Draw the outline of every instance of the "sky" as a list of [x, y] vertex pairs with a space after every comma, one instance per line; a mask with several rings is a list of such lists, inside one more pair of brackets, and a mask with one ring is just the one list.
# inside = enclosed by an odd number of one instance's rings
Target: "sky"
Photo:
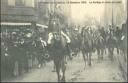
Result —
[[[72, 13], [71, 11], [72, 20], [75, 22], [80, 23], [84, 21], [84, 19], [85, 21], [87, 17], [93, 17], [97, 19], [95, 20], [99, 20], [101, 16], [102, 17], [104, 13], [104, 4], [91, 4], [87, 3], [89, 4], [71, 4], [71, 9]], [[73, 1], [90, 1], [92, 0], [70, 0]], [[92, 1], [97, 1], [98, 0], [94, 0]], [[101, 0], [99, 1], [104, 1], [102, 0]]]

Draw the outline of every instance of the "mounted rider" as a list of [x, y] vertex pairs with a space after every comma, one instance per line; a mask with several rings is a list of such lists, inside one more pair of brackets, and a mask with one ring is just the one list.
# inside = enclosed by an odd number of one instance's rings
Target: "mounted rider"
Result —
[[[50, 46], [54, 47], [52, 46], [53, 40], [57, 40], [56, 41], [57, 44], [61, 42], [58, 41], [61, 41], [63, 43], [61, 45], [63, 46], [60, 46], [60, 44], [57, 46], [55, 46], [54, 45], [55, 49], [61, 48], [58, 50], [63, 49], [62, 47], [64, 47], [65, 48], [66, 46], [66, 50], [62, 50], [67, 53], [67, 51], [69, 56], [70, 54], [68, 53], [70, 53], [69, 49], [70, 51], [69, 46], [70, 42], [71, 44], [71, 39], [69, 38], [67, 34], [64, 33], [64, 31], [62, 31], [61, 27], [63, 26], [60, 26], [60, 23], [58, 18], [53, 18], [55, 19], [52, 19], [51, 23], [51, 27], [48, 27], [52, 29], [51, 30], [48, 34], [48, 39], [47, 44], [48, 42], [48, 48]], [[50, 51], [52, 51], [51, 49]], [[65, 40], [66, 40], [66, 41], [65, 42]], [[53, 50], [53, 52], [54, 52], [54, 51]]]
[[48, 42], [47, 40], [48, 46], [48, 50], [50, 54], [50, 56], [54, 63], [54, 68], [57, 74], [59, 83], [61, 81], [65, 82], [63, 81], [65, 81], [65, 77], [66, 63], [66, 55], [70, 55], [69, 46], [69, 45], [71, 42], [70, 38], [62, 31], [62, 24], [64, 24], [64, 23], [63, 21], [60, 27], [60, 21], [62, 21], [57, 18], [52, 18], [49, 23], [49, 27], [47, 27], [51, 30], [48, 34]]

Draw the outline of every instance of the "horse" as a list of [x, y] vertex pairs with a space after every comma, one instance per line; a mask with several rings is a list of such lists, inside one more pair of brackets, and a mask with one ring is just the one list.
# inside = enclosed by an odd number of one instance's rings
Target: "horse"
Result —
[[120, 39], [119, 37], [119, 41], [118, 45], [121, 52], [121, 55], [123, 55], [125, 61], [127, 62], [127, 24], [122, 24], [122, 28], [121, 32], [122, 32]]
[[94, 44], [93, 42], [94, 46], [94, 47], [97, 51], [98, 57], [98, 61], [101, 60], [103, 60], [103, 56], [105, 48], [105, 40], [104, 39], [99, 32], [96, 32], [94, 38]]
[[117, 40], [115, 36], [114, 36], [112, 31], [110, 31], [110, 32], [106, 39], [107, 46], [109, 55], [108, 56], [112, 62], [114, 59], [113, 55], [115, 54], [113, 54], [114, 50], [115, 46], [116, 48]]
[[[122, 33], [121, 41], [119, 45], [119, 50], [120, 48], [121, 54], [120, 52], [123, 62], [120, 62], [120, 66], [123, 72], [122, 71], [123, 75], [123, 77], [126, 81], [127, 79], [127, 24], [125, 24], [125, 27], [123, 24], [123, 29], [125, 30], [122, 30], [123, 34]], [[120, 60], [121, 60], [121, 59], [120, 58]], [[122, 63], [123, 63], [123, 64], [122, 65]]]
[[[85, 64], [86, 67], [86, 62], [88, 62], [88, 65], [91, 66], [91, 58], [93, 49], [93, 45], [92, 34], [88, 32], [90, 31], [88, 29], [84, 29], [84, 27], [81, 33], [82, 37], [82, 39], [81, 48], [83, 57]], [[86, 55], [86, 56], [85, 57], [85, 55]]]
[[127, 61], [126, 58], [127, 60], [127, 38], [124, 34], [121, 38], [121, 41], [119, 45], [119, 49], [121, 50], [122, 54], [123, 56], [124, 54], [124, 60]]
[[[56, 32], [54, 33], [53, 34], [53, 38], [51, 39], [51, 43], [49, 49], [50, 54], [54, 63], [56, 71], [58, 77], [58, 81], [61, 82], [65, 82], [65, 77], [66, 63], [66, 53], [67, 49], [66, 46], [67, 48], [65, 40], [63, 36], [57, 32]], [[50, 38], [49, 36], [48, 40]]]
[[81, 37], [79, 33], [73, 33], [75, 34], [72, 33], [70, 38], [71, 38], [72, 41], [71, 42], [70, 46], [72, 53], [73, 51], [72, 56], [77, 56], [80, 51], [80, 49]]

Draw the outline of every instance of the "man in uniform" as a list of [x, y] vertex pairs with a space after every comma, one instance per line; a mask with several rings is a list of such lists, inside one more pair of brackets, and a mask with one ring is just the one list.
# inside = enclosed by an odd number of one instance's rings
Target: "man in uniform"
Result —
[[[60, 27], [57, 27], [55, 26], [59, 24], [57, 23], [56, 25], [56, 21], [54, 21], [53, 24], [53, 29], [54, 27], [53, 31], [48, 34], [48, 39], [47, 43], [49, 44], [53, 43], [51, 41], [53, 38], [54, 37], [57, 39], [59, 35], [63, 36], [66, 40], [67, 45], [68, 45], [72, 42], [71, 41], [67, 34], [65, 34], [61, 29], [60, 31]], [[60, 34], [57, 34], [58, 33]]]
[[119, 45], [121, 41], [119, 40], [121, 40], [122, 32], [117, 25], [115, 32], [114, 33], [114, 34], [117, 40], [117, 46], [116, 44], [117, 51], [118, 55], [119, 53]]
[[[49, 32], [48, 37], [48, 42], [47, 40], [48, 46], [48, 47], [52, 45], [52, 41], [54, 38], [59, 41], [59, 40], [65, 38], [66, 42], [65, 44], [65, 41], [61, 41], [63, 42], [63, 47], [65, 48], [66, 46], [66, 51], [65, 49], [63, 51], [63, 48], [60, 48], [60, 52], [64, 51], [62, 52], [68, 54], [68, 55], [71, 60], [70, 52], [69, 43], [70, 45], [71, 41], [67, 34], [65, 34], [61, 29], [60, 31], [59, 21], [55, 20], [53, 20], [52, 25], [52, 32]], [[50, 49], [49, 48], [50, 52], [51, 52], [51, 51], [55, 53], [55, 51], [54, 52], [52, 48], [52, 50]], [[58, 46], [56, 47], [60, 47], [62, 46]], [[55, 71], [55, 67], [54, 65], [54, 69]], [[52, 52], [51, 56], [53, 54]], [[54, 49], [55, 50], [56, 50], [56, 48]], [[59, 43], [58, 41], [57, 43]], [[62, 38], [61, 37], [62, 35]], [[67, 62], [66, 61], [66, 63], [67, 63]]]

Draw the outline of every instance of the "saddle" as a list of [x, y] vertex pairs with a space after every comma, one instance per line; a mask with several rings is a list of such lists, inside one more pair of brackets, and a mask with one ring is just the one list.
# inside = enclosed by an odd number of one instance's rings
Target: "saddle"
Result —
[[57, 33], [53, 33], [53, 39], [50, 41], [52, 42], [51, 45], [51, 51], [53, 55], [59, 55], [57, 54], [62, 55], [63, 53], [63, 56], [66, 52], [66, 48], [67, 50], [66, 45], [66, 39], [61, 35]]

